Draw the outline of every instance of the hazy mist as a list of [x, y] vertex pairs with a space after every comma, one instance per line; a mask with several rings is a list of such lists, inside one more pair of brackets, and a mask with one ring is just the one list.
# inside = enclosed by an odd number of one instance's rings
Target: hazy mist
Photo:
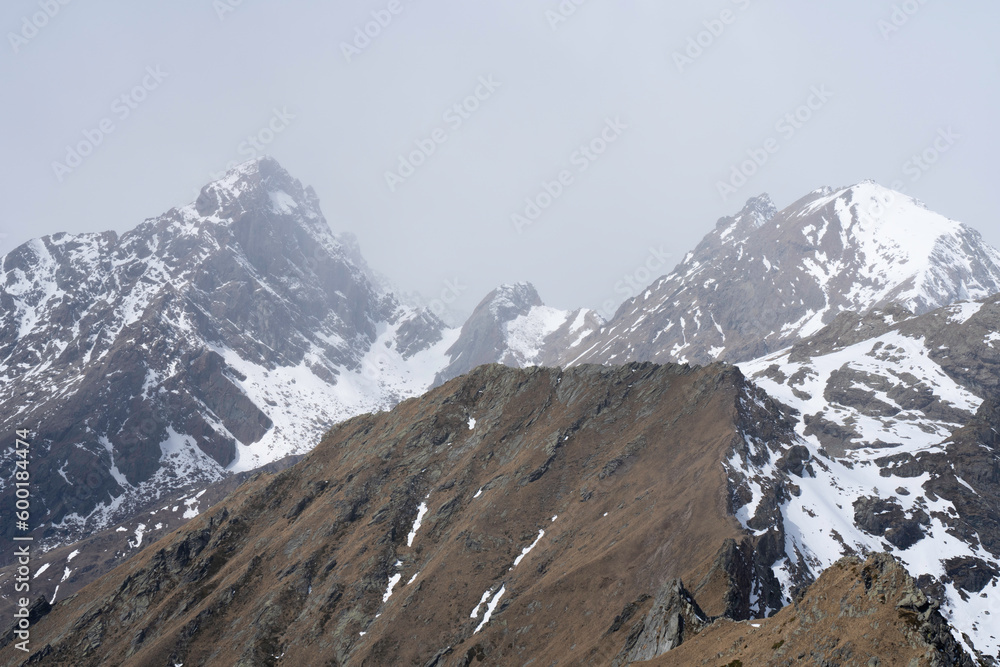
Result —
[[[500, 282], [531, 280], [549, 306], [605, 308], [631, 295], [623, 278], [652, 263], [666, 273], [722, 216], [737, 212], [747, 198], [767, 191], [780, 209], [818, 187], [844, 185], [870, 178], [888, 186], [899, 185], [936, 211], [978, 228], [993, 245], [1000, 245], [996, 157], [1000, 151], [1000, 48], [995, 36], [1000, 10], [996, 2], [850, 0], [833, 3], [749, 0], [673, 3], [648, 0], [480, 1], [379, 0], [362, 2], [197, 0], [157, 3], [7, 1], [0, 12], [5, 38], [0, 64], [5, 99], [0, 253], [41, 234], [121, 230], [195, 199], [198, 189], [234, 163], [268, 153], [305, 184], [315, 186], [332, 229], [355, 233], [370, 264], [403, 288], [434, 298], [457, 285], [459, 311], [467, 311]], [[749, 159], [746, 181], [732, 174]]]

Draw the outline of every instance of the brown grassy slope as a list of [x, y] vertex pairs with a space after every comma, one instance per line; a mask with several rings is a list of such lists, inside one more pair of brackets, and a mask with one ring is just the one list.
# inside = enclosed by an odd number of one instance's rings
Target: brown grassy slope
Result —
[[[68, 597], [121, 564], [157, 540], [189, 522], [182, 514], [190, 507], [183, 501], [198, 495], [197, 502], [189, 505], [201, 511], [221, 501], [257, 472], [274, 472], [282, 470], [303, 457], [289, 456], [267, 465], [258, 471], [241, 473], [227, 477], [209, 486], [194, 485], [170, 494], [151, 499], [139, 510], [116, 526], [92, 534], [78, 542], [65, 545], [44, 553], [36, 551], [32, 554], [31, 569], [36, 572], [46, 564], [50, 566], [44, 571], [31, 579], [31, 598], [43, 597], [46, 601]], [[17, 562], [0, 568], [0, 627], [5, 629], [11, 625], [18, 595], [13, 593]], [[142, 542], [136, 549], [136, 529], [141, 524], [146, 526]], [[67, 559], [73, 552], [79, 552], [71, 559]]]
[[853, 557], [840, 560], [821, 575], [800, 601], [763, 620], [735, 622], [726, 619], [717, 621], [686, 643], [656, 659], [633, 664], [637, 667], [742, 666], [836, 665], [842, 667], [932, 667], [954, 665], [973, 666], [972, 661], [957, 647], [935, 605], [928, 601], [901, 564], [887, 554], [874, 554], [865, 563]]
[[[631, 602], [655, 593], [670, 578], [696, 579], [725, 539], [743, 534], [726, 509], [726, 479], [721, 463], [734, 443], [738, 398], [744, 381], [737, 368], [721, 367], [644, 366], [517, 370], [488, 365], [386, 413], [357, 417], [334, 428], [305, 460], [282, 473], [248, 482], [229, 498], [72, 597], [62, 601], [32, 630], [38, 660], [45, 665], [356, 665], [425, 665], [438, 654], [438, 665], [463, 664], [480, 657], [487, 664], [607, 664], [624, 644], [626, 631], [609, 632], [616, 616]], [[507, 589], [489, 624], [477, 635], [470, 614], [485, 590]], [[430, 507], [411, 548], [406, 541], [420, 502]], [[546, 535], [515, 569], [512, 562], [542, 529]], [[17, 665], [23, 657], [8, 646], [0, 651], [0, 663]], [[381, 601], [390, 575], [402, 575], [388, 603]]]

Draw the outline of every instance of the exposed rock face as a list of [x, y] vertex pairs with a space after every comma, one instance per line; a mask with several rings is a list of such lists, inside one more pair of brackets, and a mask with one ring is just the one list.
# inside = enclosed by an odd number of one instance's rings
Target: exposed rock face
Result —
[[871, 535], [884, 536], [887, 541], [899, 549], [906, 550], [925, 537], [921, 526], [930, 525], [930, 517], [918, 507], [912, 516], [907, 516], [900, 504], [894, 500], [887, 500], [871, 496], [863, 496], [855, 501], [853, 505], [855, 510], [854, 521], [857, 526]]
[[632, 360], [709, 362], [717, 360], [740, 362], [760, 357], [793, 344], [829, 324], [842, 312], [864, 313], [873, 308], [895, 304], [918, 314], [961, 300], [982, 298], [1000, 291], [1000, 253], [987, 245], [976, 231], [931, 212], [911, 198], [868, 182], [848, 188], [818, 190], [779, 212], [765, 195], [749, 201], [738, 215], [720, 220], [717, 226], [670, 274], [653, 283], [643, 294], [627, 301], [604, 327], [563, 352], [560, 363], [621, 363]]
[[[126, 234], [57, 235], [29, 242], [3, 257], [0, 275], [0, 430], [6, 437], [19, 427], [32, 431], [33, 516], [49, 545], [82, 536], [133, 512], [147, 498], [220, 479], [230, 469], [246, 470], [306, 449], [332, 422], [363, 411], [389, 407], [401, 398], [424, 391], [434, 374], [418, 378], [399, 367], [443, 341], [443, 325], [428, 313], [408, 309], [374, 287], [352, 241], [342, 244], [323, 219], [315, 193], [292, 178], [272, 159], [249, 162], [204, 188], [196, 203], [148, 220]], [[10, 475], [0, 476], [0, 503], [10, 501]], [[9, 536], [13, 524], [5, 522], [1, 534]]]
[[669, 651], [695, 635], [707, 625], [708, 619], [680, 580], [672, 580], [663, 587], [653, 601], [652, 608], [641, 621], [635, 625], [629, 635], [624, 648], [612, 663], [613, 667], [618, 667], [632, 662], [651, 659]]
[[522, 283], [514, 285], [503, 285], [485, 297], [462, 327], [459, 337], [447, 352], [452, 361], [437, 377], [437, 384], [466, 373], [482, 364], [501, 363], [506, 350], [506, 326], [513, 320], [529, 314], [532, 310], [544, 306], [533, 285]]
[[450, 362], [437, 376], [435, 385], [468, 372], [481, 364], [498, 363], [514, 367], [550, 364], [557, 360], [562, 351], [601, 326], [604, 321], [593, 311], [585, 309], [569, 312], [544, 306], [535, 288], [529, 282], [510, 285], [503, 285], [486, 296], [462, 327], [457, 340], [447, 351]]
[[[35, 651], [50, 665], [187, 664], [271, 664], [276, 660], [314, 665], [365, 664], [522, 664], [527, 661], [607, 665], [619, 654], [687, 642], [709, 609], [749, 608], [758, 589], [753, 568], [731, 568], [723, 557], [718, 585], [702, 587], [697, 604], [675, 580], [702, 581], [716, 554], [756, 538], [729, 513], [734, 490], [722, 464], [754, 442], [780, 453], [792, 446], [786, 418], [732, 366], [696, 368], [644, 364], [613, 368], [583, 366], [566, 371], [486, 366], [383, 414], [361, 416], [340, 424], [296, 467], [243, 484], [236, 493], [95, 582], [84, 593], [62, 600], [34, 627], [33, 636], [46, 639]], [[13, 660], [10, 646], [0, 650], [1, 661]], [[738, 557], [759, 561], [740, 547]]]
[[972, 667], [976, 664], [951, 634], [948, 624], [939, 612], [937, 603], [929, 600], [900, 563], [887, 554], [873, 554], [865, 562], [851, 556], [838, 561], [807, 589], [803, 597], [771, 618], [750, 623], [719, 620], [677, 649], [644, 664], [658, 667], [700, 665], [823, 665], [849, 667], [898, 666]]
[[752, 492], [746, 497], [767, 499], [781, 488], [793, 490], [777, 504], [791, 547], [786, 549], [787, 560], [778, 566], [802, 585], [842, 556], [887, 550], [900, 558], [941, 601], [943, 614], [968, 638], [968, 643], [996, 663], [1000, 658], [1000, 637], [986, 612], [1000, 608], [1000, 440], [1000, 389], [997, 371], [1000, 359], [1000, 294], [977, 302], [962, 302], [918, 316], [897, 308], [857, 316], [844, 313], [823, 330], [786, 351], [740, 366], [757, 384], [800, 415], [796, 425], [811, 471], [797, 481], [778, 465], [733, 464], [745, 472]]

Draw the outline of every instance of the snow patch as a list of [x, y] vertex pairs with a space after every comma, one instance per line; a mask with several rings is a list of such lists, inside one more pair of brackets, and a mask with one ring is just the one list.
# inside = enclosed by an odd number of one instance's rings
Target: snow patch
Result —
[[476, 634], [484, 627], [491, 617], [505, 591], [505, 587], [503, 584], [500, 589], [489, 602], [485, 613], [482, 620], [472, 634]]
[[393, 589], [400, 580], [402, 576], [400, 573], [396, 573], [390, 577], [388, 581], [388, 585], [382, 599], [383, 603], [387, 602], [393, 593]]
[[421, 526], [422, 519], [428, 510], [427, 502], [421, 502], [418, 508], [417, 515], [410, 532], [409, 533], [407, 539], [407, 546], [412, 547], [413, 542], [417, 533]]
[[520, 316], [505, 324], [507, 347], [516, 364], [521, 367], [537, 365], [545, 338], [560, 328], [567, 320], [569, 316], [567, 312], [545, 306], [535, 306], [526, 314]]
[[512, 570], [517, 567], [522, 560], [530, 553], [543, 537], [546, 531], [540, 529], [537, 537], [529, 546], [524, 548], [519, 556], [517, 556], [510, 570]]

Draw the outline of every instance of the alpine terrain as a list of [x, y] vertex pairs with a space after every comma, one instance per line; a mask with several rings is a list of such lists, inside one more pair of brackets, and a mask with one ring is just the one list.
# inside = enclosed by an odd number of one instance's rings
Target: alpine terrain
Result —
[[[198, 489], [230, 472], [249, 470], [292, 454], [306, 453], [329, 426], [353, 414], [386, 408], [427, 388], [443, 364], [443, 350], [452, 343], [443, 324], [430, 313], [400, 305], [391, 294], [379, 291], [352, 238], [331, 233], [312, 190], [304, 188], [270, 158], [246, 163], [203, 189], [195, 203], [146, 221], [126, 234], [55, 235], [27, 243], [4, 257], [0, 281], [0, 426], [4, 434], [32, 425], [33, 509], [46, 544], [64, 544], [156, 504], [160, 496], [182, 488]], [[10, 476], [0, 479], [2, 503], [11, 500]], [[9, 537], [14, 526], [5, 521], [2, 535]]]
[[895, 555], [942, 606], [943, 613], [979, 651], [994, 657], [1000, 655], [1000, 630], [991, 617], [1000, 612], [1000, 361], [1000, 294], [979, 302], [965, 302], [916, 316], [897, 306], [861, 316], [845, 312], [818, 333], [785, 351], [740, 366], [758, 385], [795, 412], [801, 459], [811, 461], [801, 482], [790, 490], [783, 472], [771, 466], [735, 466], [746, 479], [753, 503], [771, 504], [772, 520], [798, 527], [786, 533], [785, 562], [776, 572], [779, 578], [808, 570], [814, 576], [841, 557], [884, 551]]
[[[657, 657], [715, 628], [714, 621], [748, 621], [777, 611], [790, 591], [775, 574], [787, 536], [799, 526], [766, 521], [765, 503], [745, 500], [747, 480], [726, 470], [736, 461], [788, 472], [787, 488], [808, 477], [792, 425], [781, 408], [732, 366], [656, 366], [648, 363], [614, 367], [580, 366], [567, 371], [483, 366], [385, 414], [359, 416], [336, 426], [304, 460], [276, 475], [264, 474], [75, 595], [36, 607], [35, 635], [45, 638], [28, 661], [54, 665], [305, 664], [444, 665], [554, 663], [620, 665]], [[881, 636], [900, 653], [922, 652], [946, 666], [972, 664], [945, 621], [890, 556], [869, 577], [910, 616], [902, 628], [886, 624]], [[812, 630], [838, 623], [838, 605], [815, 610], [808, 619]], [[885, 614], [876, 599], [853, 603], [856, 615]], [[16, 659], [12, 643], [0, 648], [5, 663]], [[871, 645], [859, 641], [853, 650], [866, 652]]]
[[[85, 589], [40, 612], [33, 631], [45, 639], [31, 659], [52, 665], [273, 664], [391, 664], [442, 665], [552, 663], [608, 665], [655, 657], [690, 638], [717, 617], [746, 621], [783, 604], [771, 569], [784, 541], [780, 526], [744, 529], [739, 520], [743, 482], [726, 473], [726, 461], [745, 460], [786, 468], [797, 479], [795, 434], [781, 408], [731, 366], [687, 367], [644, 364], [605, 368], [585, 365], [566, 371], [484, 366], [390, 412], [357, 417], [336, 426], [302, 462], [276, 475], [263, 475]], [[931, 651], [957, 661], [964, 654], [945, 631]], [[15, 656], [9, 644], [0, 651], [5, 662]], [[929, 614], [922, 623], [943, 623]]]
[[624, 303], [608, 324], [561, 352], [561, 365], [580, 363], [622, 363], [633, 360], [709, 363], [716, 360], [745, 361], [778, 351], [821, 329], [843, 311], [860, 313], [894, 303], [919, 314], [961, 300], [978, 299], [1000, 292], [1000, 253], [984, 242], [977, 231], [930, 211], [914, 199], [869, 181], [847, 188], [817, 190], [779, 212], [766, 195], [751, 199], [737, 216], [721, 219], [714, 230], [669, 274], [654, 282], [644, 293]]
[[[530, 283], [504, 284], [486, 296], [461, 327], [449, 327], [425, 308], [404, 303], [366, 263], [353, 236], [332, 233], [312, 192], [269, 158], [244, 163], [202, 190], [197, 200], [121, 234], [54, 235], [26, 243], [3, 258], [0, 279], [0, 424], [9, 444], [20, 427], [32, 430], [33, 587], [31, 656], [14, 649], [11, 631], [0, 637], [0, 661], [60, 665], [627, 665], [1000, 665], [1000, 420], [1000, 255], [973, 230], [873, 182], [816, 191], [780, 211], [763, 194], [720, 222], [681, 263], [604, 321], [594, 310], [549, 308]], [[13, 503], [12, 475], [0, 476], [0, 502]], [[0, 557], [0, 585], [8, 585], [18, 566]]]

